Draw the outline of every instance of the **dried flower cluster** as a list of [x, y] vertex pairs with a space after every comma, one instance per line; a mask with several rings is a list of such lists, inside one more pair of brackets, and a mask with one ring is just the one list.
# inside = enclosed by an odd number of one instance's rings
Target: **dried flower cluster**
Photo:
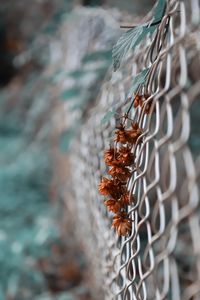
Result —
[[[109, 168], [108, 173], [110, 176], [109, 178], [103, 177], [101, 182], [99, 186], [99, 191], [102, 195], [106, 197], [104, 203], [108, 210], [109, 211], [115, 214], [113, 220], [112, 227], [114, 227], [119, 235], [126, 236], [131, 232], [132, 226], [132, 221], [129, 217], [127, 213], [127, 206], [134, 202], [134, 197], [128, 192], [127, 187], [128, 180], [130, 179], [132, 172], [132, 168], [134, 164], [135, 157], [132, 152], [133, 147], [137, 142], [137, 145], [141, 144], [143, 140], [141, 136], [143, 132], [138, 123], [136, 122], [131, 124], [131, 127], [127, 129], [125, 125], [127, 116], [125, 118], [125, 122], [116, 127], [115, 136], [114, 141], [116, 146], [109, 149], [105, 151], [104, 156], [104, 160], [106, 164]], [[149, 114], [151, 107], [152, 102], [151, 101], [145, 104], [145, 100], [150, 97], [146, 94], [144, 95], [136, 94], [133, 102], [130, 107], [133, 105], [135, 108], [139, 107], [144, 110], [145, 114]]]
[[145, 106], [145, 102], [149, 97], [149, 95], [147, 94], [142, 95], [138, 94], [137, 93], [134, 99], [134, 106], [135, 108], [140, 107], [145, 110], [143, 111], [147, 114], [151, 113], [150, 112], [152, 101], [153, 100], [149, 101]]
[[107, 197], [104, 202], [105, 205], [109, 211], [115, 214], [113, 218], [112, 227], [116, 229], [118, 235], [124, 236], [128, 235], [131, 231], [132, 227], [132, 221], [129, 217], [127, 213], [127, 206], [134, 202], [134, 197], [129, 194], [127, 187], [127, 183], [131, 176], [132, 172], [132, 168], [134, 164], [135, 157], [132, 152], [133, 145], [142, 143], [142, 136], [141, 138], [142, 130], [137, 123], [132, 123], [130, 128], [126, 129], [125, 125], [121, 123], [120, 125], [116, 127], [115, 136], [115, 147], [110, 147], [110, 149], [106, 150], [104, 154], [104, 160], [106, 164], [109, 168], [108, 173], [110, 176], [109, 178], [103, 177], [101, 182], [99, 185], [99, 191], [103, 196]]

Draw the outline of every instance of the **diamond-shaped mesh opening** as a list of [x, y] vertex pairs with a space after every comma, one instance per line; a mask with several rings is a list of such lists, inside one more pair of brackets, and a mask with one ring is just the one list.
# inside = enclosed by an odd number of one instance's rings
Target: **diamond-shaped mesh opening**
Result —
[[[199, 190], [200, 158], [199, 154], [200, 138], [199, 120], [200, 110], [200, 46], [199, 42], [200, 36], [199, 24], [200, 20], [200, 9], [198, 0], [185, 1], [171, 0], [167, 2], [166, 14], [162, 20], [157, 33], [156, 39], [148, 40], [130, 56], [122, 69], [112, 75], [112, 79], [104, 84], [96, 106], [91, 112], [90, 116], [83, 127], [80, 139], [76, 142], [71, 159], [74, 171], [73, 176], [79, 224], [78, 231], [88, 250], [88, 255], [95, 268], [98, 281], [104, 289], [106, 299], [131, 299], [137, 300], [150, 299], [195, 300], [200, 299], [200, 222]], [[151, 112], [147, 116], [140, 108], [132, 109], [131, 113], [134, 120], [140, 123], [144, 131], [143, 141], [137, 148], [135, 152], [136, 156], [135, 168], [129, 184], [129, 189], [135, 196], [135, 202], [127, 208], [133, 221], [133, 227], [130, 236], [124, 237], [118, 237], [111, 228], [111, 214], [107, 212], [103, 204], [103, 199], [98, 193], [98, 185], [101, 176], [105, 174], [106, 170], [103, 160], [103, 153], [113, 138], [117, 121], [114, 117], [106, 124], [101, 124], [102, 117], [115, 105], [119, 108], [118, 112], [123, 114], [127, 107], [126, 95], [130, 87], [132, 78], [150, 64], [151, 69], [146, 88], [151, 97], [146, 101], [151, 103]]]

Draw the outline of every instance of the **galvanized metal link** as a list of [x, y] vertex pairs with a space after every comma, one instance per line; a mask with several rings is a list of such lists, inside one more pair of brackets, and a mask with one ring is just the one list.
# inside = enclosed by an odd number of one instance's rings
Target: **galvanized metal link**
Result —
[[[90, 115], [82, 128], [81, 136], [74, 145], [73, 152], [71, 159], [79, 225], [78, 230], [87, 248], [89, 257], [94, 266], [97, 278], [105, 291], [105, 299], [155, 300], [168, 299], [179, 300], [200, 299], [200, 216], [199, 193], [200, 163], [200, 130], [199, 126], [200, 100], [200, 5], [198, 0], [185, 1], [169, 0], [167, 4], [167, 8], [158, 30], [156, 38], [152, 42], [150, 38], [129, 57], [121, 70], [111, 75], [110, 79], [105, 82], [95, 108], [91, 110]], [[146, 86], [147, 91], [150, 95], [148, 101], [152, 101], [151, 113], [147, 116], [139, 108], [131, 111], [132, 118], [143, 127], [143, 142], [136, 150], [136, 157], [135, 168], [129, 184], [129, 190], [136, 195], [136, 202], [129, 207], [129, 213], [133, 220], [133, 227], [131, 235], [127, 237], [118, 237], [111, 228], [111, 216], [104, 207], [102, 198], [98, 193], [98, 186], [101, 176], [105, 174], [105, 165], [103, 159], [103, 153], [112, 139], [116, 123], [115, 117], [111, 119], [108, 124], [100, 124], [104, 114], [114, 106], [123, 114], [127, 106], [125, 99], [133, 78], [137, 73], [150, 65], [151, 69]], [[168, 22], [167, 34], [165, 29]]]

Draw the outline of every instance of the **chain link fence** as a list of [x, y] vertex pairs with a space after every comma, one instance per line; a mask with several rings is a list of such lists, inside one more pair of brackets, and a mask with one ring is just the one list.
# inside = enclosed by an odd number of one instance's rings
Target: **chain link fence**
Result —
[[[91, 109], [87, 120], [83, 126], [80, 138], [74, 143], [71, 158], [78, 228], [78, 232], [85, 244], [90, 260], [94, 267], [96, 278], [99, 284], [104, 290], [106, 299], [132, 299], [137, 300], [152, 299], [195, 300], [200, 299], [200, 207], [199, 203], [200, 141], [199, 116], [200, 110], [200, 32], [199, 28], [200, 14], [200, 4], [198, 0], [183, 1], [169, 0], [164, 16], [155, 36], [144, 41], [134, 54], [129, 56], [123, 67], [105, 80], [95, 108]], [[113, 138], [117, 120], [114, 116], [107, 124], [102, 124], [101, 121], [106, 112], [115, 107], [120, 115], [125, 113], [128, 103], [127, 96], [133, 77], [146, 67], [151, 67], [145, 87], [146, 91], [150, 96], [146, 102], [151, 104], [151, 112], [147, 116], [141, 108], [131, 109], [132, 119], [140, 124], [143, 129], [143, 143], [135, 148], [136, 160], [132, 176], [128, 188], [136, 196], [136, 200], [129, 208], [129, 214], [134, 222], [131, 235], [127, 237], [119, 237], [111, 228], [112, 215], [105, 210], [102, 197], [98, 194], [98, 185], [106, 170], [102, 155]]]

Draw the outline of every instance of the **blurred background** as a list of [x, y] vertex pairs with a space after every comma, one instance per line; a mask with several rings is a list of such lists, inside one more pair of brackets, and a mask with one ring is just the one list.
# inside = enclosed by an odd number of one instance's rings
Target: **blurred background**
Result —
[[61, 300], [88, 299], [103, 299], [101, 291], [93, 281], [91, 266], [87, 259], [82, 246], [75, 233], [76, 219], [70, 199], [73, 198], [73, 188], [70, 184], [70, 171], [68, 161], [70, 153], [70, 145], [77, 136], [87, 115], [87, 111], [95, 102], [99, 90], [107, 72], [111, 72], [111, 48], [121, 33], [119, 25], [138, 21], [150, 10], [155, 1], [142, 0], [138, 1], [90, 0], [77, 1], [69, 0], [0, 0], [0, 7], [0, 198], [0, 300], [56, 299]]

